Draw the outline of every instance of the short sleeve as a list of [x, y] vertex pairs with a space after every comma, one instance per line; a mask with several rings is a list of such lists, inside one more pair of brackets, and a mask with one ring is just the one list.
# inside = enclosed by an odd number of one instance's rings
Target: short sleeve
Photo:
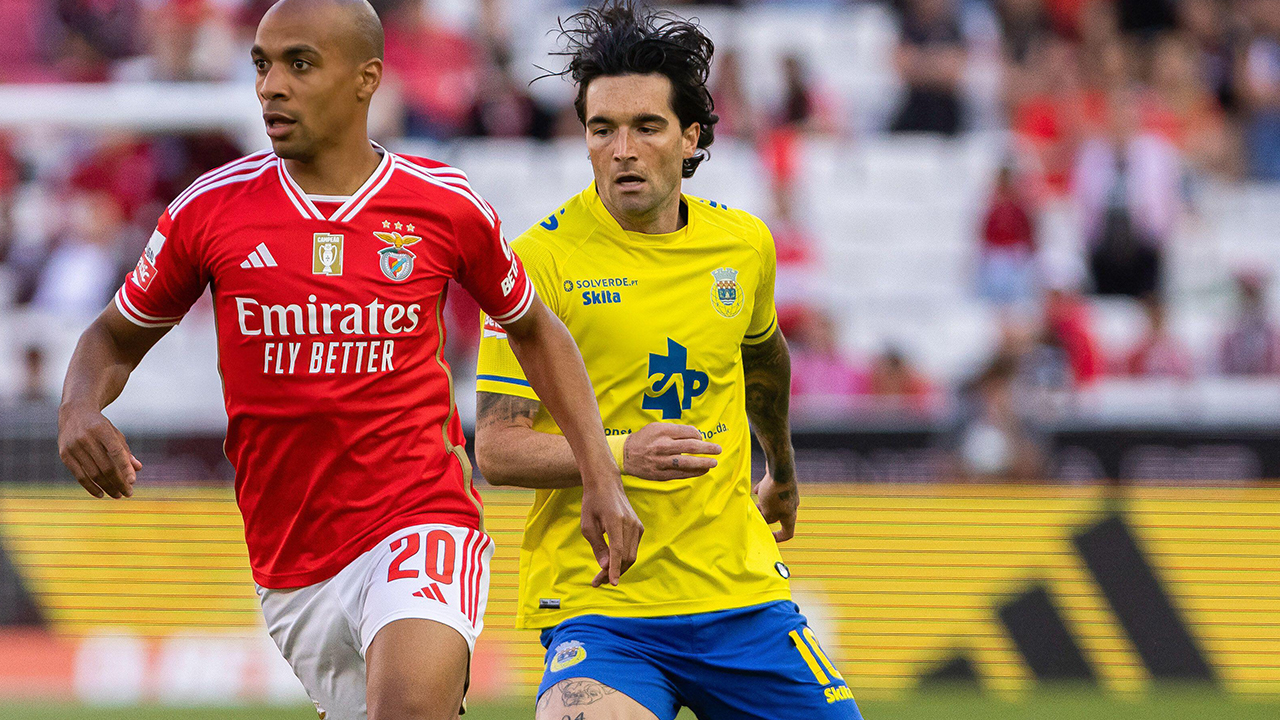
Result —
[[502, 234], [501, 223], [496, 214], [487, 203], [480, 201], [477, 206], [481, 212], [466, 212], [457, 223], [457, 241], [459, 248], [459, 263], [456, 279], [473, 297], [487, 316], [499, 325], [513, 322], [522, 317], [532, 305], [535, 292], [520, 260]]
[[166, 209], [149, 240], [135, 268], [127, 277], [115, 296], [114, 302], [117, 308], [128, 320], [141, 327], [167, 327], [177, 324], [199, 297], [208, 283], [208, 277], [199, 256], [199, 244], [193, 228], [197, 223], [189, 211], [176, 218]]
[[759, 250], [761, 259], [760, 275], [755, 290], [753, 310], [750, 322], [743, 339], [743, 344], [757, 344], [769, 338], [777, 327], [777, 313], [775, 305], [774, 292], [776, 273], [776, 252], [772, 235], [764, 223], [757, 220], [760, 232]]
[[[486, 315], [481, 318], [482, 332], [477, 365], [477, 391], [512, 395], [538, 400], [511, 348], [505, 331], [502, 326]], [[524, 268], [537, 294], [545, 300], [549, 309], [563, 319], [558, 301], [559, 294], [555, 292], [554, 261], [550, 253], [538, 243], [523, 237], [516, 240], [516, 246]]]
[[486, 315], [481, 314], [482, 334], [479, 350], [476, 373], [477, 391], [519, 396], [533, 400], [540, 400], [533, 390], [511, 348], [506, 333], [502, 326]]

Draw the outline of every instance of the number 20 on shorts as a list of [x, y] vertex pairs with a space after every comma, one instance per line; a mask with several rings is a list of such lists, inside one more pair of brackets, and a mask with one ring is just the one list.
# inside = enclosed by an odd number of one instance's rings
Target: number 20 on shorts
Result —
[[390, 545], [390, 550], [399, 552], [391, 562], [388, 573], [388, 582], [402, 579], [419, 577], [419, 570], [415, 566], [404, 567], [404, 564], [419, 554], [424, 543], [426, 547], [425, 560], [423, 566], [426, 576], [435, 581], [446, 585], [452, 583], [456, 552], [456, 541], [452, 534], [442, 529], [435, 529], [425, 533], [425, 540], [417, 533], [395, 539]]

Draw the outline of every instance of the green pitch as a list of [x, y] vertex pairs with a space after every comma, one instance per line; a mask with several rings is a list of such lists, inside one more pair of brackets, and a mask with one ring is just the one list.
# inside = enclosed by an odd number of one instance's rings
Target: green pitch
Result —
[[[1194, 718], [1202, 720], [1273, 720], [1280, 715], [1280, 703], [1244, 701], [1206, 692], [1167, 691], [1140, 698], [1123, 698], [1076, 692], [1055, 694], [1043, 693], [1016, 701], [1006, 701], [969, 694], [928, 694], [892, 702], [864, 702], [860, 705], [867, 720], [1099, 720], [1171, 720], [1175, 718]], [[309, 708], [286, 709], [242, 708], [196, 709], [157, 707], [88, 708], [81, 706], [19, 705], [4, 707], [0, 714], [6, 720], [313, 720], [317, 717]], [[531, 703], [500, 704], [473, 704], [464, 720], [532, 720]], [[693, 720], [693, 714], [684, 713], [679, 720]]]

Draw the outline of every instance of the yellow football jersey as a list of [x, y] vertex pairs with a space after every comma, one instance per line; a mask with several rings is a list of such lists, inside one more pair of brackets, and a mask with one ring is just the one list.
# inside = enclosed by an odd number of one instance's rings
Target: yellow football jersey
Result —
[[[592, 185], [513, 243], [545, 304], [562, 319], [577, 342], [593, 383], [607, 435], [627, 434], [655, 421], [692, 425], [723, 448], [717, 467], [699, 478], [659, 482], [623, 475], [627, 496], [645, 528], [636, 563], [616, 586], [590, 587], [599, 568], [580, 530], [581, 489], [539, 490], [528, 517], [521, 552], [518, 627], [547, 627], [581, 614], [641, 617], [717, 611], [790, 598], [789, 587], [776, 543], [751, 496], [751, 441], [746, 412], [741, 345], [766, 340], [777, 328], [773, 293], [776, 259], [772, 237], [763, 222], [746, 212], [687, 195], [688, 221], [684, 228], [671, 234], [653, 235], [625, 232], [606, 209]], [[486, 320], [479, 356], [477, 390], [536, 399], [499, 326]], [[560, 433], [544, 407], [535, 419], [534, 430]]]

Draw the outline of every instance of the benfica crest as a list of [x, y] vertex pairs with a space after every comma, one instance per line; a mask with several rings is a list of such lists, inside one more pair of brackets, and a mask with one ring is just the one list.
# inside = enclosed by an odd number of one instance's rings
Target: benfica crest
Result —
[[391, 246], [378, 251], [380, 258], [380, 267], [384, 274], [390, 279], [398, 282], [407, 279], [412, 271], [415, 255], [405, 247], [421, 241], [421, 236], [404, 236], [397, 232], [375, 232], [374, 235]]
[[742, 290], [737, 280], [738, 270], [726, 267], [715, 270], [711, 273], [714, 280], [711, 290], [712, 306], [718, 313], [727, 318], [736, 317], [741, 311], [744, 304]]

